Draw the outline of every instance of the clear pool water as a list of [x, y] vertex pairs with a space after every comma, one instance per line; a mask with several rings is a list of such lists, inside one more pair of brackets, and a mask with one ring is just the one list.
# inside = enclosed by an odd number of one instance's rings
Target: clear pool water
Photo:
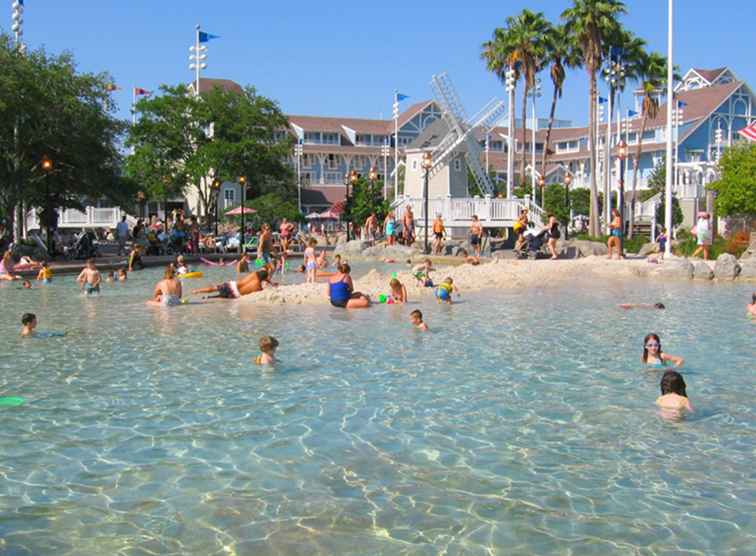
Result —
[[[743, 315], [750, 288], [741, 285], [625, 283], [612, 289], [605, 285], [510, 292], [465, 293], [455, 306], [437, 306], [428, 299], [405, 308], [382, 306], [354, 314], [328, 307], [265, 307], [226, 303], [149, 310], [142, 304], [159, 271], [144, 271], [123, 284], [105, 287], [100, 298], [82, 299], [69, 276], [32, 292], [0, 285], [0, 395], [26, 397], [24, 407], [0, 408], [0, 553], [14, 555], [197, 554], [752, 554], [756, 545], [756, 421], [753, 402], [756, 325]], [[647, 331], [660, 332], [666, 350], [686, 357], [685, 376], [696, 415], [680, 424], [662, 421], [654, 410], [660, 374], [640, 367], [641, 340]], [[260, 334], [279, 337], [281, 366], [273, 372], [251, 365]], [[18, 339], [20, 313], [37, 312], [41, 330], [66, 330], [66, 338]], [[666, 302], [667, 312], [616, 310], [618, 301]], [[425, 311], [431, 334], [410, 330], [406, 316], [413, 306]], [[210, 278], [224, 278], [231, 270], [210, 270]]]

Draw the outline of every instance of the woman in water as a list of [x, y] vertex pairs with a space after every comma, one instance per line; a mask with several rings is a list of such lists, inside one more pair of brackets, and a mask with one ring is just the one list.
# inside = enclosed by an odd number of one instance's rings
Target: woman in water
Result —
[[553, 214], [549, 214], [548, 228], [548, 238], [547, 247], [551, 255], [551, 259], [554, 260], [558, 258], [558, 255], [556, 250], [557, 242], [561, 236], [557, 219]]
[[658, 335], [654, 333], [649, 333], [644, 339], [644, 348], [641, 360], [644, 364], [653, 367], [662, 367], [670, 363], [677, 367], [683, 366], [684, 358], [663, 353], [660, 339]]
[[354, 292], [354, 285], [350, 273], [351, 270], [348, 264], [344, 263], [338, 269], [337, 273], [329, 279], [329, 296], [331, 304], [335, 307], [352, 309], [367, 308], [371, 305], [369, 297], [359, 292]]
[[660, 382], [661, 396], [656, 400], [656, 404], [661, 408], [662, 417], [681, 418], [684, 411], [693, 412], [693, 408], [688, 399], [686, 392], [686, 385], [681, 374], [675, 371], [669, 370], [664, 373]]
[[165, 270], [163, 279], [157, 283], [154, 289], [152, 299], [147, 302], [149, 305], [167, 307], [180, 305], [182, 296], [182, 287], [181, 283], [176, 277], [174, 267], [170, 264]]
[[620, 259], [624, 256], [621, 251], [621, 239], [623, 234], [621, 217], [619, 212], [616, 208], [612, 208], [612, 217], [610, 225], [610, 236], [607, 242], [608, 252], [608, 259], [612, 259], [612, 251], [616, 246], [617, 258]]

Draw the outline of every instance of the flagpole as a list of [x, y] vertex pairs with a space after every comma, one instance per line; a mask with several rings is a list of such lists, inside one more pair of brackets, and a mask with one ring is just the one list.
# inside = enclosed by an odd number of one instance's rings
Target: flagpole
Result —
[[608, 235], [609, 232], [611, 197], [611, 139], [612, 135], [611, 130], [612, 118], [613, 88], [610, 81], [609, 90], [607, 112], [607, 126], [606, 135], [604, 175], [604, 227]]
[[132, 87], [132, 125], [136, 125], [136, 101], [137, 103], [136, 87]]
[[200, 70], [201, 64], [200, 53], [201, 55], [200, 46], [200, 26], [198, 23], [195, 28], [195, 53], [197, 58], [195, 65], [195, 95], [199, 97], [200, 91]]
[[667, 61], [667, 98], [666, 139], [666, 165], [665, 188], [665, 225], [668, 239], [665, 245], [665, 257], [671, 256], [672, 231], [672, 174], [673, 170], [672, 159], [672, 124], [674, 67], [673, 62], [673, 0], [668, 0], [668, 42], [667, 46], [668, 50]]
[[398, 199], [398, 163], [399, 159], [398, 136], [398, 124], [399, 110], [398, 91], [395, 91], [394, 95], [393, 112], [394, 126], [395, 152], [394, 181], [394, 199]]

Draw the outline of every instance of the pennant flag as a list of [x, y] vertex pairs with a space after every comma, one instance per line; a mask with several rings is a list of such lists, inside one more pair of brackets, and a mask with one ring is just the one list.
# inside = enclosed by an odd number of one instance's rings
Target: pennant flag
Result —
[[630, 118], [634, 117], [638, 115], [638, 112], [637, 112], [633, 110], [628, 110], [627, 113], [627, 117]]
[[19, 5], [22, 6], [24, 6], [24, 0], [17, 0]]
[[199, 32], [199, 42], [201, 43], [205, 43], [210, 41], [211, 40], [220, 38], [220, 36], [211, 34], [204, 32]]
[[756, 121], [755, 121], [743, 129], [739, 130], [738, 133], [743, 137], [750, 141], [756, 141]]
[[400, 93], [396, 93], [396, 101], [399, 102], [400, 102], [410, 97], [409, 96]]
[[688, 105], [687, 104], [687, 103], [683, 101], [679, 101], [677, 102], [677, 106], [678, 108], [682, 108]]
[[608, 102], [608, 99], [603, 97], [598, 96], [598, 103], [600, 104], [604, 104]]
[[145, 89], [137, 87], [135, 87], [134, 90], [134, 95], [137, 96], [148, 96], [152, 94], [151, 91], [149, 91]]
[[106, 84], [106, 87], [105, 87], [108, 92], [113, 92], [121, 89], [119, 86], [113, 83]]

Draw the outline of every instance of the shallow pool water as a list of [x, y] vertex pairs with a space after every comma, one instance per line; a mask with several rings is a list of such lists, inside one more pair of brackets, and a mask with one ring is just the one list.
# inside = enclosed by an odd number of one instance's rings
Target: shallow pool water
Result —
[[[227, 302], [149, 310], [142, 304], [160, 272], [133, 273], [126, 284], [106, 285], [98, 298], [81, 297], [70, 276], [28, 292], [11, 283], [0, 286], [0, 395], [26, 397], [24, 406], [0, 408], [0, 553], [16, 555], [203, 554], [752, 554], [756, 543], [756, 418], [753, 400], [756, 353], [756, 324], [745, 317], [744, 306], [752, 291], [745, 285], [633, 282], [498, 292], [465, 292], [454, 306], [439, 306], [426, 297], [406, 307], [383, 306], [352, 313], [326, 306], [258, 306]], [[643, 369], [638, 360], [644, 334], [659, 332], [665, 351], [686, 357], [684, 373], [696, 415], [678, 424], [660, 420], [654, 408], [660, 373]], [[272, 372], [252, 365], [258, 338], [266, 333], [279, 338], [281, 366]], [[41, 331], [67, 331], [65, 338], [18, 339], [20, 314], [36, 312]], [[621, 311], [614, 306], [621, 301], [663, 301], [668, 311]], [[422, 308], [432, 332], [424, 335], [410, 328], [406, 319], [412, 308]], [[232, 270], [210, 269], [208, 279], [224, 279]]]

